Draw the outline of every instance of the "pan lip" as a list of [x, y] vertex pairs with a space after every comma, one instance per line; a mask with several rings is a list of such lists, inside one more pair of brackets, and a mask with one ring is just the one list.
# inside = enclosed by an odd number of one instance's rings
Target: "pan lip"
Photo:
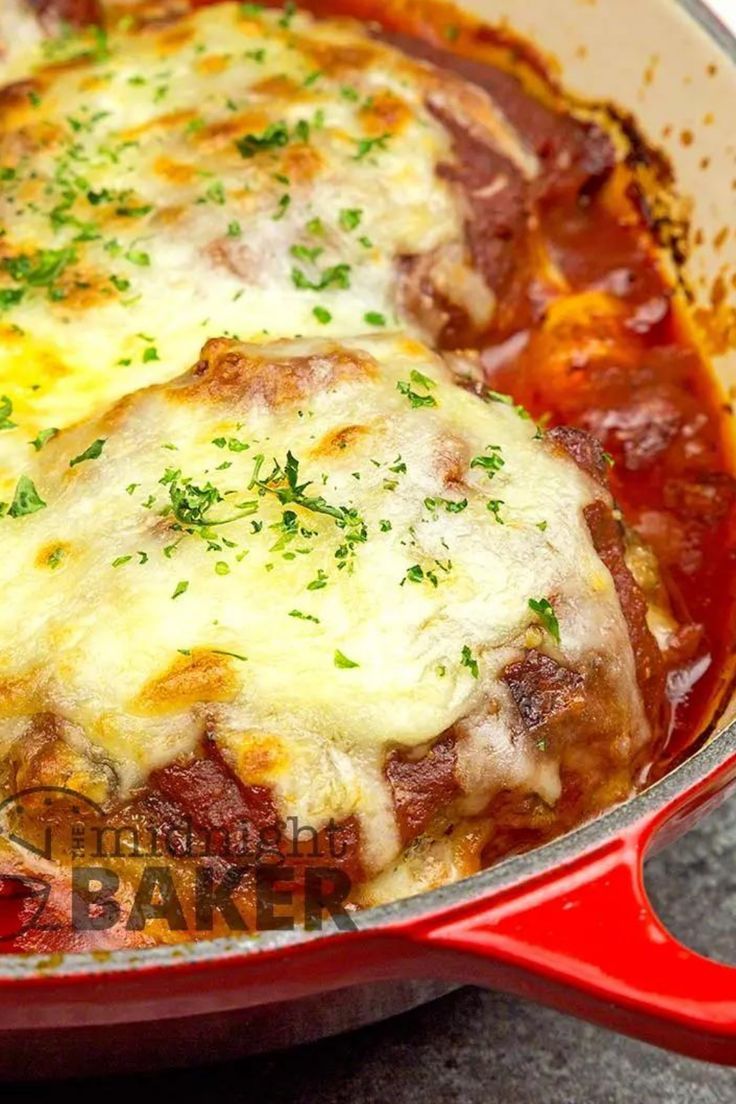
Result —
[[[682, 764], [646, 790], [556, 840], [518, 856], [514, 856], [465, 879], [354, 914], [355, 935], [378, 932], [452, 910], [529, 881], [571, 861], [598, 846], [615, 840], [627, 829], [643, 819], [667, 809], [677, 798], [736, 758], [736, 718]], [[241, 935], [208, 941], [132, 950], [111, 951], [104, 959], [98, 952], [72, 953], [55, 956], [47, 954], [0, 954], [0, 989], [42, 983], [79, 984], [112, 975], [160, 973], [233, 964], [267, 952], [295, 948], [318, 940], [322, 943], [344, 937], [344, 933], [331, 929], [314, 932], [298, 931], [272, 932], [245, 938]], [[736, 36], [703, 0], [676, 0], [676, 7], [713, 41], [736, 69]]]
[[[699, 751], [648, 789], [550, 843], [506, 860], [468, 878], [354, 914], [354, 936], [376, 933], [458, 909], [515, 886], [519, 886], [565, 865], [599, 846], [616, 841], [630, 827], [667, 809], [674, 801], [736, 757], [736, 719]], [[0, 956], [0, 988], [39, 981], [73, 983], [110, 975], [143, 974], [237, 963], [264, 952], [286, 950], [317, 941], [344, 939], [346, 934], [333, 928], [315, 932], [297, 931], [272, 932], [249, 937], [224, 937], [215, 940], [131, 950], [110, 951], [108, 957], [90, 953], [71, 953], [51, 959], [48, 954]]]

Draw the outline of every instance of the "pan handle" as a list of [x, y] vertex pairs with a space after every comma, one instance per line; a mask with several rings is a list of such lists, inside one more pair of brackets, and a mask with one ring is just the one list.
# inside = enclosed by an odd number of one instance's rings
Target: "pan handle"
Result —
[[459, 914], [430, 917], [414, 935], [428, 951], [429, 964], [446, 976], [516, 993], [638, 1038], [698, 1058], [736, 1066], [736, 969], [703, 957], [681, 944], [660, 922], [647, 895], [643, 878], [643, 861], [652, 846], [678, 835], [726, 795], [725, 787], [736, 770], [736, 761], [732, 759], [673, 805], [639, 821], [612, 840], [530, 881], [464, 906]]

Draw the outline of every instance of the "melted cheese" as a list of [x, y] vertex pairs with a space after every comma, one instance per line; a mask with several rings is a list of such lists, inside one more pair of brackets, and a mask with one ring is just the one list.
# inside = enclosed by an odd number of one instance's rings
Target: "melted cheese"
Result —
[[[120, 800], [144, 783], [151, 770], [194, 748], [206, 726], [242, 780], [272, 786], [280, 811], [316, 828], [355, 815], [360, 822], [364, 864], [372, 874], [394, 861], [402, 849], [383, 765], [391, 748], [418, 749], [462, 720], [457, 770], [466, 810], [473, 811], [501, 786], [521, 785], [553, 802], [559, 789], [554, 767], [523, 729], [499, 676], [531, 644], [574, 668], [604, 655], [634, 747], [646, 737], [630, 644], [612, 580], [595, 552], [583, 515], [585, 505], [607, 494], [510, 404], [482, 400], [458, 387], [441, 358], [407, 337], [372, 336], [336, 344], [312, 339], [261, 347], [223, 340], [210, 341], [193, 373], [127, 397], [100, 417], [58, 434], [23, 466], [46, 506], [29, 515], [2, 518], [0, 710], [6, 748], [23, 733], [32, 715], [47, 712], [63, 717], [69, 744], [115, 777], [108, 798]], [[561, 643], [545, 632], [528, 600], [553, 601]]]
[[[126, 31], [124, 20], [103, 39], [87, 34], [38, 43], [27, 14], [16, 8], [3, 16], [8, 40], [17, 35], [18, 55], [6, 62], [5, 80], [31, 69], [35, 83], [10, 90], [0, 106], [0, 220], [7, 230], [0, 244], [0, 391], [13, 401], [17, 431], [0, 433], [0, 496], [8, 490], [8, 475], [40, 429], [66, 426], [125, 393], [183, 372], [209, 334], [228, 334], [255, 341], [295, 335], [346, 335], [397, 325], [397, 264], [401, 257], [452, 247], [461, 259], [464, 248], [464, 213], [459, 199], [436, 172], [438, 163], [451, 157], [451, 140], [424, 104], [433, 77], [421, 66], [372, 40], [357, 24], [268, 11], [249, 15], [226, 2], [167, 24]], [[463, 281], [462, 263], [455, 260], [454, 279]]]

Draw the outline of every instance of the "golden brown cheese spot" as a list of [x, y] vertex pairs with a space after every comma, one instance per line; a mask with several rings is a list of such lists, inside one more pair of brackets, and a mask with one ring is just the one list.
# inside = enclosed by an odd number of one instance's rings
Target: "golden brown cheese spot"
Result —
[[34, 704], [38, 693], [39, 673], [38, 669], [33, 669], [19, 676], [0, 677], [0, 717], [12, 717], [19, 716], [33, 712]]
[[90, 92], [99, 90], [105, 87], [107, 83], [106, 78], [91, 73], [89, 76], [85, 76], [79, 83], [79, 88], [83, 91]]
[[139, 125], [120, 132], [119, 136], [121, 140], [132, 141], [152, 131], [163, 128], [172, 128], [184, 125], [196, 117], [196, 112], [191, 109], [180, 109], [147, 120]]
[[14, 82], [0, 88], [0, 128], [4, 130], [12, 129], [23, 115], [28, 113], [31, 105], [32, 98], [41, 93], [41, 83], [33, 78]]
[[99, 305], [112, 297], [115, 293], [109, 282], [109, 276], [104, 273], [91, 273], [82, 269], [68, 268], [57, 282], [57, 286], [63, 295], [56, 307], [58, 311], [76, 310], [83, 311]]
[[470, 458], [466, 441], [458, 436], [449, 434], [440, 440], [435, 454], [437, 471], [446, 488], [458, 487], [462, 485], [469, 468]]
[[[278, 735], [258, 730], [248, 730], [238, 734], [236, 745], [238, 749], [237, 759], [232, 765], [237, 775], [247, 784], [258, 784], [267, 785], [289, 765], [288, 750]], [[225, 756], [228, 760], [232, 757], [225, 752]]]
[[[371, 355], [339, 346], [327, 347], [323, 354], [278, 359], [259, 355], [250, 347], [229, 339], [217, 338], [208, 341], [203, 350], [201, 359], [178, 393], [187, 401], [201, 401], [262, 403], [272, 409], [290, 405], [345, 381], [373, 378], [379, 371]], [[278, 351], [278, 343], [271, 349]]]
[[295, 145], [285, 150], [281, 159], [281, 171], [296, 183], [309, 183], [317, 177], [323, 164], [323, 159], [318, 150], [310, 145]]
[[178, 205], [169, 205], [169, 206], [158, 208], [155, 214], [152, 218], [152, 222], [157, 225], [163, 227], [174, 225], [181, 221], [182, 217], [188, 213], [186, 208]]
[[3, 134], [1, 147], [3, 158], [9, 157], [18, 160], [25, 156], [30, 156], [37, 152], [51, 148], [55, 145], [59, 145], [66, 135], [63, 128], [47, 121], [40, 122], [21, 126], [16, 129], [9, 128], [8, 132]]
[[163, 715], [182, 711], [200, 703], [226, 702], [232, 700], [237, 691], [238, 682], [228, 656], [202, 650], [194, 652], [189, 656], [178, 657], [166, 672], [147, 683], [132, 704], [134, 712], [156, 715]]
[[317, 67], [327, 75], [342, 76], [354, 71], [367, 69], [374, 60], [377, 51], [368, 44], [340, 44], [316, 42], [311, 40], [299, 39], [298, 48], [313, 58]]
[[384, 91], [371, 98], [368, 104], [362, 108], [359, 114], [365, 131], [372, 136], [379, 136], [388, 132], [394, 134], [399, 133], [407, 127], [412, 120], [413, 115], [410, 107], [404, 100], [389, 91]]
[[229, 55], [209, 55], [198, 60], [196, 67], [199, 72], [204, 75], [213, 75], [218, 74], [226, 70], [232, 61]]
[[153, 163], [154, 172], [172, 184], [183, 186], [189, 184], [196, 177], [198, 170], [191, 164], [179, 162], [165, 156], [160, 156]]
[[187, 44], [194, 36], [194, 32], [193, 27], [182, 23], [165, 30], [157, 35], [156, 39], [156, 43], [159, 49], [164, 53], [175, 53], [183, 46]]
[[209, 151], [215, 152], [228, 146], [238, 137], [251, 133], [259, 134], [268, 126], [271, 119], [268, 113], [264, 109], [254, 108], [253, 109], [208, 124], [196, 131], [194, 137], [195, 142]]
[[311, 455], [315, 457], [327, 457], [336, 456], [352, 447], [361, 438], [370, 433], [370, 427], [359, 425], [352, 425], [329, 431], [312, 450]]
[[293, 80], [284, 74], [278, 74], [264, 78], [256, 83], [252, 86], [254, 92], [266, 96], [271, 96], [277, 98], [290, 99], [295, 93], [298, 87]]
[[55, 540], [44, 543], [39, 549], [35, 558], [35, 566], [43, 569], [52, 570], [57, 570], [62, 567], [72, 552], [73, 547], [71, 543], [63, 540]]

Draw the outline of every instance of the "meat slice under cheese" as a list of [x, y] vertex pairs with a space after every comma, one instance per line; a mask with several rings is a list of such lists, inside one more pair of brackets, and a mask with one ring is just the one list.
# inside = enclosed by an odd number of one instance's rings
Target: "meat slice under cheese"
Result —
[[[586, 516], [612, 509], [604, 477], [572, 457], [570, 442], [542, 431], [515, 405], [460, 388], [442, 358], [407, 337], [374, 336], [340, 342], [310, 339], [256, 346], [221, 337], [207, 342], [196, 366], [182, 377], [126, 396], [104, 413], [60, 433], [27, 455], [12, 503], [1, 520], [0, 750], [26, 786], [62, 777], [109, 809], [136, 798], [166, 768], [200, 754], [205, 739], [242, 786], [268, 791], [277, 813], [315, 828], [355, 822], [368, 903], [393, 894], [415, 860], [391, 873], [406, 843], [441, 824], [454, 830], [483, 811], [499, 792], [520, 792], [553, 809], [561, 793], [561, 774], [605, 760], [632, 782], [638, 753], [652, 739], [629, 629], [638, 617], [638, 640], [647, 635], [638, 592], [621, 559], [614, 579], [596, 551]], [[444, 878], [458, 868], [456, 856], [442, 867]]]

